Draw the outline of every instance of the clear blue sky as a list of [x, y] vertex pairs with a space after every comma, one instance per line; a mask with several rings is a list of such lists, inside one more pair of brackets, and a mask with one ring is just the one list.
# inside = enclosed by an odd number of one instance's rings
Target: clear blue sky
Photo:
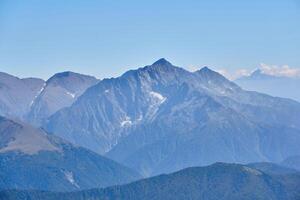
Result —
[[296, 67], [300, 67], [300, 0], [294, 0], [197, 0], [193, 1], [159, 0], [146, 1], [138, 0], [47, 0], [0, 0], [0, 70], [22, 77], [33, 76], [47, 78], [55, 72], [69, 70], [94, 75], [100, 78], [119, 75], [128, 69], [150, 64], [159, 58], [164, 57], [176, 65], [189, 67], [194, 66], [201, 67], [205, 65], [215, 68], [235, 69], [240, 68], [254, 68], [261, 62], [279, 65], [287, 64]]

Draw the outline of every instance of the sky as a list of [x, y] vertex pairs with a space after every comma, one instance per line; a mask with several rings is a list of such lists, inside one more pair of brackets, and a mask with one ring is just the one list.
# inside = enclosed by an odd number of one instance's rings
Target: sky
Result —
[[40, 77], [46, 79], [55, 73], [65, 71], [72, 71], [93, 75], [99, 78], [118, 76], [127, 70], [144, 66], [152, 63], [160, 58], [165, 58], [174, 64], [192, 70], [207, 66], [226, 73], [246, 73], [261, 66], [268, 66], [283, 69], [287, 66], [298, 72], [300, 68], [300, 0], [253, 0], [249, 1], [233, 0], [187, 0], [183, 1], [171, 0], [154, 0], [150, 1], [134, 0], [28, 0], [0, 0], [0, 70], [21, 77]]

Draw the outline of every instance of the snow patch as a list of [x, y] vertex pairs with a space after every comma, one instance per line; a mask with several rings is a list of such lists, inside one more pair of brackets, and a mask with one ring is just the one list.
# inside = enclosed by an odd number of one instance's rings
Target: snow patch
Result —
[[72, 93], [68, 91], [65, 93], [69, 95], [73, 98], [75, 98], [76, 94]]
[[78, 188], [80, 188], [78, 184], [77, 184], [75, 180], [72, 172], [66, 171], [64, 173], [67, 180], [73, 185]]
[[138, 119], [137, 117], [137, 121], [142, 121], [143, 119], [143, 115], [140, 115]]
[[34, 103], [36, 99], [44, 90], [46, 86], [46, 83], [44, 83], [42, 87], [37, 93], [33, 99], [30, 104], [30, 106], [31, 108]]
[[159, 109], [160, 105], [164, 103], [165, 102], [167, 98], [165, 97], [161, 94], [157, 92], [151, 91], [149, 91], [149, 105], [148, 110], [145, 116], [145, 118], [149, 119], [153, 119], [155, 115]]
[[150, 91], [150, 95], [155, 98], [161, 101], [159, 102], [162, 103], [166, 100], [166, 97], [165, 97], [159, 93], [152, 91]]
[[121, 126], [124, 127], [124, 126], [128, 126], [132, 125], [132, 123], [131, 118], [126, 116], [124, 121], [121, 122]]
[[261, 175], [263, 174], [259, 171], [255, 169], [249, 168], [251, 167], [245, 167], [244, 165], [243, 169], [247, 172], [248, 172], [257, 176], [260, 175]]

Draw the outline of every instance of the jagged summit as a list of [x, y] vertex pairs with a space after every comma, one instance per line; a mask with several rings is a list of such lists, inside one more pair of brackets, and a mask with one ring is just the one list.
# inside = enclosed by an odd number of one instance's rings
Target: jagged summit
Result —
[[264, 73], [261, 69], [257, 69], [251, 73], [250, 76], [250, 77], [255, 78], [261, 78], [268, 77], [268, 75]]
[[222, 76], [222, 75], [206, 66], [205, 66], [199, 70], [198, 70], [194, 73], [205, 74], [210, 75], [208, 74], [214, 75], [218, 75]]
[[152, 66], [159, 65], [173, 65], [171, 63], [164, 58], [162, 58], [158, 60], [152, 64]]
[[182, 73], [188, 73], [187, 71], [182, 68], [175, 66], [164, 58], [162, 58], [149, 65], [147, 65], [144, 67], [139, 68], [134, 70], [130, 70], [126, 72], [122, 75], [123, 79], [125, 76], [126, 78], [132, 76], [132, 75], [137, 73], [140, 74], [151, 74], [152, 78], [154, 74], [157, 75], [167, 74], [171, 75], [177, 72]]
[[244, 76], [236, 80], [239, 80], [237, 81], [242, 80], [242, 81], [245, 80], [256, 80], [271, 79], [275, 79], [279, 77], [272, 76], [264, 73], [261, 69], [257, 68], [256, 70], [252, 72], [249, 76]]
[[207, 66], [205, 66], [199, 70], [197, 71], [202, 71], [207, 72], [214, 71], [212, 70]]
[[263, 72], [259, 69], [257, 69], [251, 73], [251, 76], [255, 76], [263, 74], [261, 73]]
[[219, 73], [215, 71], [210, 69], [210, 68], [206, 66], [204, 67], [199, 70], [193, 73], [198, 74], [200, 78], [207, 80], [213, 81], [214, 80], [218, 80], [216, 79], [224, 81], [227, 80], [224, 76]]
[[217, 93], [224, 95], [225, 95], [234, 91], [237, 91], [241, 89], [240, 87], [226, 78], [221, 74], [205, 66], [201, 69], [195, 72], [194, 73], [202, 83], [206, 85], [206, 87], [209, 87], [211, 91], [217, 91]]
[[144, 69], [147, 70], [154, 71], [158, 71], [171, 72], [175, 70], [177, 68], [164, 58], [162, 58], [158, 60], [151, 65], [145, 67]]
[[256, 69], [250, 76], [250, 77], [258, 79], [265, 78], [276, 78], [278, 77], [267, 75], [269, 74], [265, 74], [261, 69]]

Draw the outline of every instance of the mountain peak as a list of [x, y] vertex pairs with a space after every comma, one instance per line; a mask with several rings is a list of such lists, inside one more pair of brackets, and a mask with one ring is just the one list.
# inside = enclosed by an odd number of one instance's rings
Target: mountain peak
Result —
[[180, 68], [174, 66], [168, 61], [164, 58], [162, 58], [158, 60], [151, 65], [148, 65], [142, 68], [140, 68], [137, 70], [131, 70], [125, 73], [124, 75], [127, 75], [135, 71], [144, 72], [142, 73], [146, 72], [149, 73], [149, 72], [153, 73], [157, 73], [159, 74], [163, 72], [164, 73], [172, 73]]
[[205, 66], [204, 67], [197, 71], [204, 73], [217, 73], [209, 68], [210, 67]]
[[47, 82], [48, 83], [55, 81], [59, 79], [70, 77], [72, 74], [77, 74], [75, 73], [70, 71], [66, 71], [64, 72], [60, 72], [55, 74], [48, 79]]
[[255, 76], [263, 74], [261, 73], [263, 72], [259, 69], [257, 69], [251, 73], [251, 76]]
[[76, 74], [77, 74], [77, 73], [69, 71], [63, 71], [65, 72], [60, 72], [53, 75], [52, 77], [60, 78], [65, 77], [72, 76], [70, 75]]
[[173, 65], [171, 63], [164, 58], [162, 58], [158, 60], [151, 65]]
[[126, 72], [122, 75], [123, 79], [125, 77], [132, 77], [133, 74], [137, 74], [142, 75], [147, 74], [147, 77], [149, 74], [152, 78], [156, 77], [156, 78], [160, 77], [162, 79], [174, 79], [169, 77], [172, 77], [170, 76], [180, 75], [180, 76], [184, 74], [185, 73], [190, 73], [185, 70], [179, 67], [175, 66], [168, 61], [164, 58], [161, 58], [153, 63], [153, 64], [142, 67], [135, 70], [130, 70]]
[[252, 79], [267, 79], [276, 78], [276, 77], [266, 74], [260, 69], [257, 69], [251, 73], [250, 76], [244, 78], [249, 79], [249, 78]]
[[47, 80], [47, 83], [54, 82], [61, 80], [68, 79], [77, 79], [75, 78], [79, 79], [86, 78], [94, 81], [98, 80], [95, 77], [91, 76], [78, 73], [70, 71], [66, 71], [58, 73], [55, 74]]
[[212, 78], [213, 77], [218, 77], [224, 79], [225, 79], [222, 75], [217, 72], [210, 69], [210, 68], [206, 66], [195, 72], [195, 73], [199, 74], [199, 75]]
[[263, 72], [261, 69], [256, 69], [256, 70], [252, 72], [250, 76], [254, 78], [265, 78], [270, 76], [264, 73]]
[[239, 89], [239, 86], [230, 81], [221, 74], [205, 66], [201, 69], [195, 72], [194, 73], [199, 77], [202, 82], [210, 85], [213, 84], [219, 88], [228, 88], [232, 90], [233, 88], [235, 89]]

